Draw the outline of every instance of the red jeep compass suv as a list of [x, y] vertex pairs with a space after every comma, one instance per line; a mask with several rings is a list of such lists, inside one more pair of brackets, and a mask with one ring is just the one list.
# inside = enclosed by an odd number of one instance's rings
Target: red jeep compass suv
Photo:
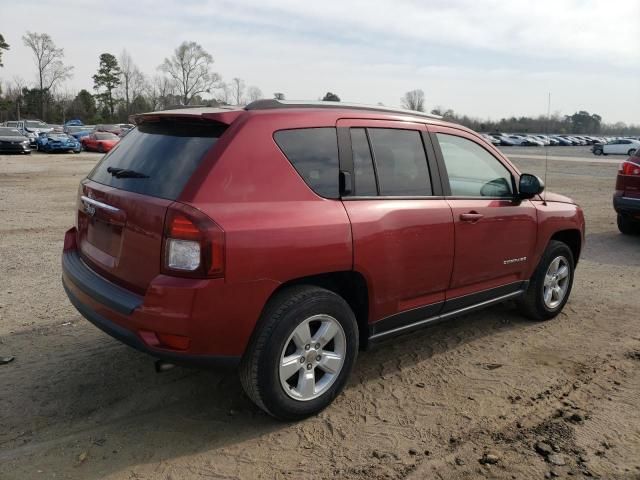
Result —
[[90, 322], [128, 345], [171, 363], [238, 364], [243, 386], [253, 402], [280, 419], [299, 419], [325, 408], [344, 387], [361, 347], [512, 298], [529, 318], [540, 320], [555, 317], [567, 302], [584, 236], [583, 211], [571, 199], [544, 191], [540, 178], [519, 172], [499, 150], [468, 129], [417, 112], [341, 104], [299, 104], [268, 100], [233, 109], [192, 108], [135, 115], [136, 127], [80, 182], [76, 226], [66, 233], [62, 258], [64, 287], [71, 302]]

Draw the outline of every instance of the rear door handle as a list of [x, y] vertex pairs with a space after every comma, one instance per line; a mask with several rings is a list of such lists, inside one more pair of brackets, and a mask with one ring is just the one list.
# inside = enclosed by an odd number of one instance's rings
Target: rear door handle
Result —
[[464, 213], [460, 214], [460, 220], [465, 222], [474, 223], [478, 221], [484, 217], [484, 215], [476, 212], [471, 211], [473, 212]]

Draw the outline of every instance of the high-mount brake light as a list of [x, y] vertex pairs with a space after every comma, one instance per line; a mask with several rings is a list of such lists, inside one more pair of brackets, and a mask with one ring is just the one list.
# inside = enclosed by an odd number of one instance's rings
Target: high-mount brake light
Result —
[[163, 273], [170, 275], [197, 278], [215, 278], [224, 276], [224, 231], [211, 219], [195, 208], [179, 203], [174, 203], [169, 208], [165, 217], [163, 241], [162, 268]]

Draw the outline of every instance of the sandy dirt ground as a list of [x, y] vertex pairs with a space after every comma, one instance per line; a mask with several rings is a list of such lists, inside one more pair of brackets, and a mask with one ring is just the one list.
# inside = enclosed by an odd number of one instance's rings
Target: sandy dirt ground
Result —
[[[560, 317], [540, 324], [526, 321], [508, 304], [463, 317], [361, 353], [349, 384], [333, 405], [316, 417], [292, 425], [275, 421], [253, 406], [244, 395], [235, 374], [177, 368], [162, 374], [155, 374], [152, 359], [113, 340], [85, 321], [68, 303], [60, 283], [60, 256], [64, 231], [72, 225], [77, 184], [99, 159], [99, 154], [62, 155], [0, 156], [0, 356], [14, 355], [16, 360], [0, 367], [0, 479], [369, 479], [503, 479], [570, 478], [640, 479], [640, 237], [626, 237], [617, 232], [611, 198], [619, 158], [594, 159], [585, 147], [551, 150], [547, 175], [548, 189], [574, 197], [585, 209], [588, 235], [571, 299]], [[542, 148], [505, 150], [523, 171], [543, 174]]]

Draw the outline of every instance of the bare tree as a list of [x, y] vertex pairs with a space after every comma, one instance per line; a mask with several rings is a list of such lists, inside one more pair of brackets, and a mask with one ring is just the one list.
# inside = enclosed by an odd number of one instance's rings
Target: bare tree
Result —
[[401, 100], [403, 108], [411, 110], [423, 112], [424, 110], [424, 92], [420, 89], [416, 89], [405, 93]]
[[127, 114], [131, 112], [131, 103], [136, 98], [147, 88], [145, 76], [133, 62], [133, 60], [129, 53], [125, 50], [123, 50], [118, 59], [121, 72], [121, 93], [124, 99]]
[[231, 91], [236, 105], [241, 105], [243, 102], [243, 98], [245, 87], [245, 82], [241, 79], [236, 77], [232, 79], [231, 86]]
[[40, 114], [44, 119], [45, 102], [46, 104], [44, 92], [52, 90], [56, 84], [71, 77], [73, 68], [72, 66], [65, 66], [61, 59], [65, 56], [62, 48], [57, 48], [50, 36], [45, 33], [41, 34], [34, 32], [28, 32], [22, 38], [25, 45], [31, 49], [34, 55], [36, 64], [38, 71], [38, 83], [40, 94]]
[[225, 105], [229, 105], [232, 100], [232, 95], [231, 86], [225, 82], [219, 82], [217, 89], [219, 90], [219, 94], [217, 97], [217, 101], [221, 104]]
[[165, 58], [164, 62], [158, 68], [171, 77], [178, 86], [182, 99], [183, 105], [189, 105], [193, 97], [201, 93], [209, 92], [213, 89], [220, 78], [218, 74], [210, 70], [214, 62], [213, 57], [195, 42], [184, 42], [176, 48], [171, 58]]
[[6, 84], [6, 90], [4, 93], [4, 98], [12, 102], [15, 106], [15, 117], [17, 120], [21, 120], [21, 103], [23, 92], [23, 90], [26, 86], [26, 81], [22, 78], [18, 76], [14, 76], [11, 82], [7, 81]]
[[61, 111], [62, 115], [62, 123], [64, 124], [67, 120], [67, 113], [76, 95], [75, 93], [72, 93], [68, 88], [54, 94], [54, 99], [60, 106]]
[[174, 95], [176, 90], [175, 82], [171, 78], [160, 76], [155, 76], [150, 84], [146, 85], [147, 96], [152, 110], [161, 110], [167, 106], [166, 101], [167, 97]]
[[285, 100], [285, 94], [280, 92], [276, 92], [275, 94], [274, 92], [274, 98], [278, 100]]
[[259, 88], [255, 86], [250, 86], [248, 89], [247, 94], [248, 100], [249, 102], [253, 102], [261, 99], [264, 98], [263, 94], [260, 88]]

